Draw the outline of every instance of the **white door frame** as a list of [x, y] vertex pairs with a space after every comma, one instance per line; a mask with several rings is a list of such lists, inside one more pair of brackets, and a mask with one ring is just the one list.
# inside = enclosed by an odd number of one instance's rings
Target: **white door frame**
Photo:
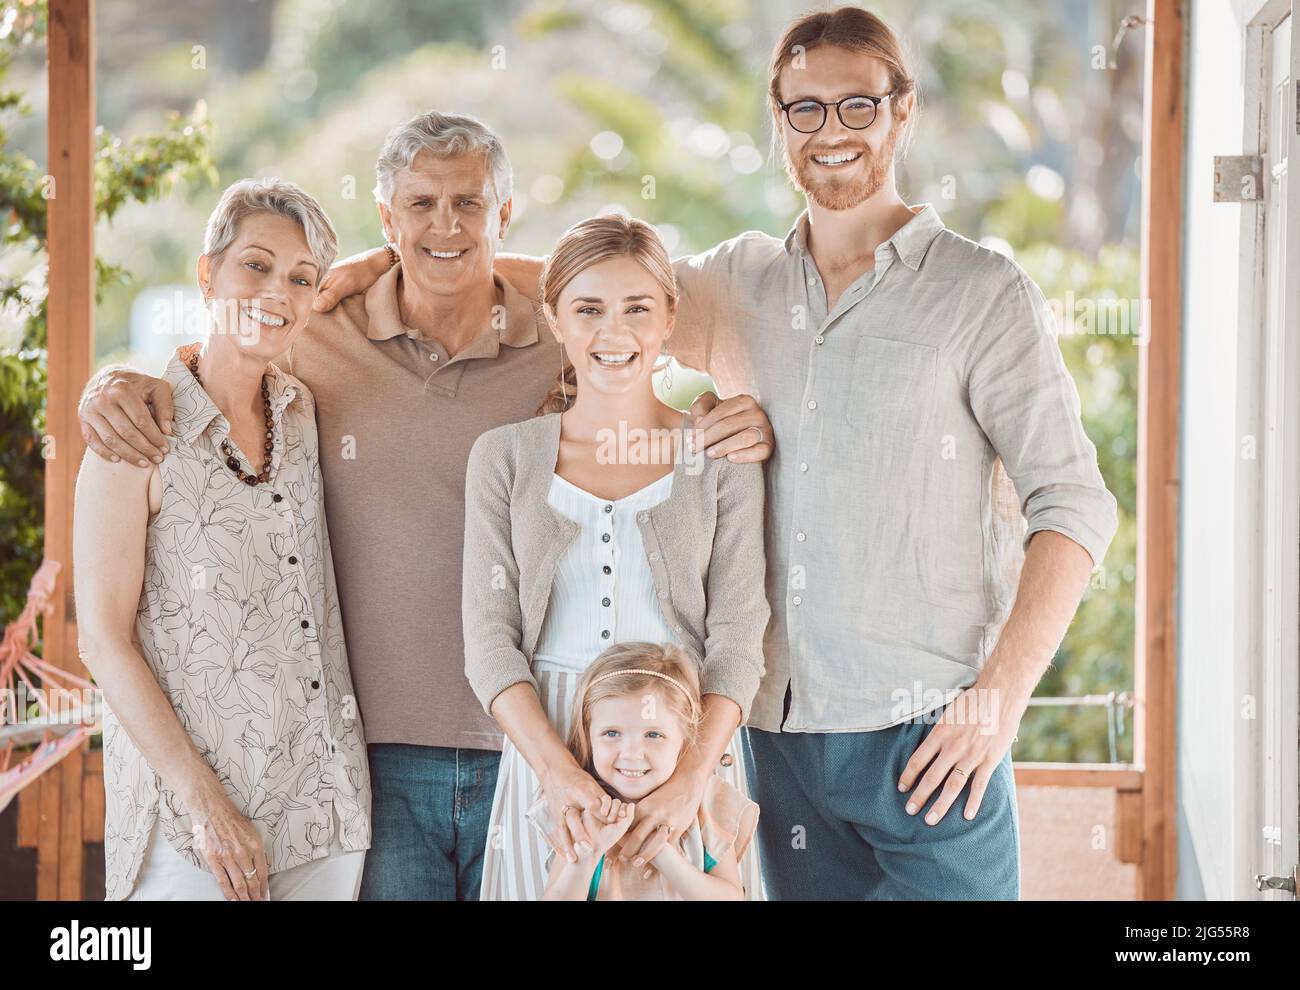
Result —
[[[1242, 244], [1237, 396], [1239, 451], [1235, 489], [1236, 572], [1243, 578], [1236, 583], [1234, 689], [1241, 713], [1234, 743], [1234, 792], [1223, 797], [1235, 803], [1232, 876], [1225, 886], [1238, 899], [1281, 898], [1256, 892], [1254, 874], [1291, 876], [1297, 858], [1297, 710], [1300, 706], [1300, 410], [1300, 302], [1294, 295], [1300, 284], [1300, 192], [1292, 188], [1284, 214], [1273, 172], [1283, 160], [1300, 167], [1300, 143], [1296, 83], [1300, 78], [1300, 0], [1285, 28], [1291, 33], [1291, 83], [1282, 99], [1274, 92], [1273, 29], [1291, 13], [1294, 0], [1268, 0], [1248, 23], [1245, 42], [1243, 154], [1263, 156], [1264, 203], [1242, 207]], [[1278, 266], [1278, 217], [1285, 228], [1287, 249], [1282, 271]], [[1287, 146], [1270, 147], [1270, 131], [1280, 136]], [[1278, 312], [1274, 303], [1289, 302]]]

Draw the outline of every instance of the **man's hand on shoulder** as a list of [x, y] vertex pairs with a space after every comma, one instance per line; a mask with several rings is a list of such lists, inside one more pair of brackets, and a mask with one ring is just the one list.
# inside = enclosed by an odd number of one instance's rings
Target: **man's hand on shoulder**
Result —
[[774, 442], [772, 427], [765, 413], [752, 396], [743, 393], [721, 400], [711, 391], [702, 394], [697, 398], [690, 411], [695, 428], [702, 431], [700, 444], [711, 458], [727, 457], [732, 462], [763, 462], [770, 458], [774, 450]]
[[130, 460], [143, 467], [161, 462], [168, 449], [165, 434], [171, 433], [174, 410], [172, 387], [167, 381], [140, 373], [124, 366], [112, 366], [101, 371], [89, 381], [82, 395], [78, 409], [81, 434], [88, 447], [99, 456], [111, 461]]

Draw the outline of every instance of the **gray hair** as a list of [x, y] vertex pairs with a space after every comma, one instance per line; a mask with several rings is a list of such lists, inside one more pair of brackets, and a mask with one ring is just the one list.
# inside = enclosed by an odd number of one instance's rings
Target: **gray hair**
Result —
[[416, 156], [422, 151], [428, 151], [438, 158], [448, 158], [475, 151], [485, 152], [492, 182], [499, 204], [503, 204], [512, 197], [513, 185], [513, 171], [502, 142], [495, 132], [472, 116], [429, 111], [415, 117], [393, 129], [387, 136], [376, 163], [377, 182], [373, 193], [378, 202], [391, 206], [395, 174], [410, 168]]
[[273, 178], [259, 179], [246, 178], [235, 182], [226, 189], [207, 222], [203, 253], [215, 261], [235, 240], [240, 222], [249, 215], [264, 212], [272, 213], [296, 222], [302, 227], [311, 254], [318, 267], [317, 287], [326, 275], [337, 254], [338, 246], [337, 234], [325, 211], [315, 199], [294, 183]]

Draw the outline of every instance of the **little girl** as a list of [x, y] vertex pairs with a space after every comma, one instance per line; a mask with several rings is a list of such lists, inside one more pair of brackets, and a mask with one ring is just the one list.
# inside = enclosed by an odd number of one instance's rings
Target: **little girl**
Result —
[[[739, 861], [754, 836], [759, 807], [716, 774], [710, 779], [695, 822], [680, 836], [672, 837], [650, 863], [654, 870], [649, 880], [632, 864], [606, 858], [606, 853], [629, 831], [638, 803], [670, 778], [683, 751], [693, 743], [703, 710], [696, 663], [677, 645], [630, 641], [607, 649], [587, 669], [575, 698], [568, 745], [575, 758], [613, 797], [608, 824], [583, 811], [583, 825], [595, 845], [578, 844], [576, 864], [550, 850], [545, 900], [743, 900]], [[526, 817], [549, 838], [551, 822], [544, 797], [531, 806]]]

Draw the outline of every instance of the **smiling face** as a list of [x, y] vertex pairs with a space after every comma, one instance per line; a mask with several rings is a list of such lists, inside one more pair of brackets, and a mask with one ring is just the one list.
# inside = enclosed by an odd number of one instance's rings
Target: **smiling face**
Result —
[[401, 256], [403, 276], [425, 292], [437, 295], [456, 295], [491, 278], [493, 261], [498, 243], [509, 225], [511, 202], [499, 204], [492, 184], [486, 152], [473, 152], [441, 159], [427, 150], [417, 153], [410, 167], [394, 174], [391, 205], [379, 203], [379, 210], [386, 236]]
[[592, 765], [597, 776], [627, 801], [638, 801], [666, 782], [674, 771], [686, 741], [686, 728], [681, 718], [669, 704], [663, 693], [655, 688], [640, 693], [603, 698], [590, 706], [590, 738]]
[[[871, 198], [890, 181], [894, 152], [912, 105], [912, 94], [897, 102], [892, 98], [880, 105], [875, 119], [867, 129], [855, 130], [844, 126], [832, 106], [822, 127], [813, 133], [802, 133], [791, 126], [785, 113], [774, 107], [774, 120], [782, 135], [784, 166], [793, 183], [816, 205], [829, 210], [847, 210]], [[891, 87], [889, 70], [882, 60], [828, 44], [808, 51], [802, 69], [791, 63], [780, 70], [778, 90], [782, 104], [809, 98], [829, 104], [854, 95], [886, 96]]]
[[672, 316], [664, 289], [650, 272], [632, 257], [625, 255], [604, 260], [578, 273], [560, 292], [555, 305], [553, 331], [576, 369], [579, 396], [586, 391], [608, 394], [619, 394], [651, 387], [653, 367], [672, 331]]
[[284, 354], [309, 321], [321, 273], [309, 247], [301, 224], [272, 212], [256, 212], [241, 218], [234, 241], [215, 259], [201, 254], [198, 264], [198, 280], [212, 312], [213, 334], [211, 346], [218, 349], [233, 343], [252, 356], [269, 361]]

